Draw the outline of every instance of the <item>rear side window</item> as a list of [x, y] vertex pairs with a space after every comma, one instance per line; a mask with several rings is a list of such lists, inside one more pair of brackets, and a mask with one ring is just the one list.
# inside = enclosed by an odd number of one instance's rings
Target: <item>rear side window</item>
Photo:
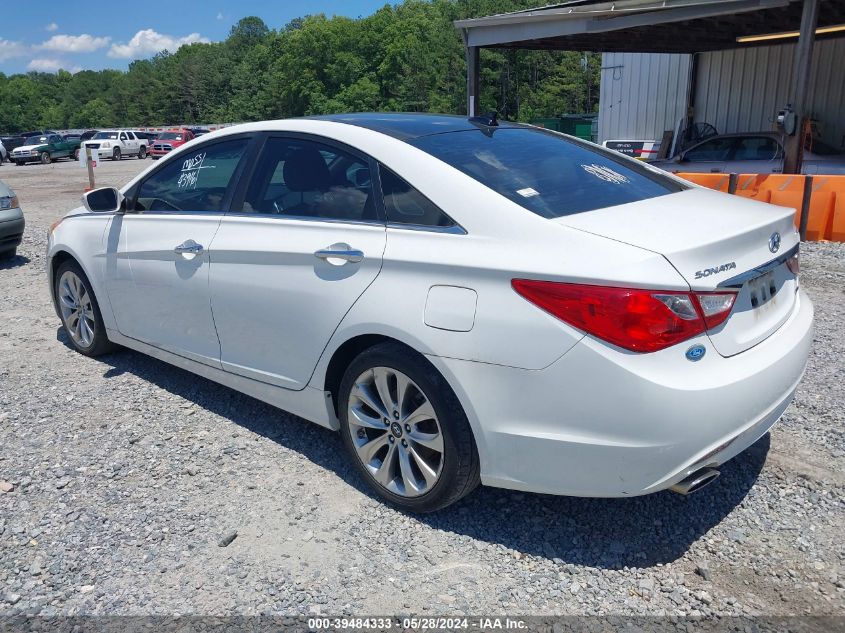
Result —
[[514, 202], [543, 217], [554, 218], [661, 196], [683, 190], [684, 186], [621, 157], [553, 133], [527, 128], [502, 128], [488, 133], [474, 130], [431, 135], [412, 140], [412, 144], [456, 168]]
[[201, 146], [168, 162], [161, 168], [140, 184], [134, 210], [143, 212], [168, 211], [223, 211], [223, 203], [239, 164], [248, 144], [248, 139], [242, 138]]
[[404, 180], [382, 165], [379, 165], [379, 172], [388, 222], [420, 226], [449, 228], [455, 225], [454, 221], [423, 195]]

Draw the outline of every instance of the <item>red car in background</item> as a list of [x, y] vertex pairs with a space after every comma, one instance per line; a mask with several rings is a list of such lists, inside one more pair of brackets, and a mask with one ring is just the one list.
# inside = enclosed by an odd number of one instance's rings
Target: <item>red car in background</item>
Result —
[[154, 160], [166, 155], [171, 151], [176, 148], [195, 138], [194, 134], [190, 130], [184, 129], [176, 129], [160, 133], [150, 149], [149, 153]]

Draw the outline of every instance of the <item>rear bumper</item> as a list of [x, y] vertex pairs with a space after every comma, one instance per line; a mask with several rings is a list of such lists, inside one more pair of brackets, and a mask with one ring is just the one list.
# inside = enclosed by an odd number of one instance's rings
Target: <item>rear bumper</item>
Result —
[[[750, 446], [778, 420], [790, 402], [804, 371], [812, 339], [813, 307], [808, 297], [800, 291], [792, 314], [778, 331], [751, 349], [727, 359], [718, 355], [705, 335], [654, 354], [628, 353], [586, 337], [550, 367], [535, 371], [440, 358], [430, 358], [445, 375], [463, 403], [474, 430], [480, 454], [483, 484], [543, 493], [599, 497], [633, 496], [664, 490], [701, 467], [722, 464]], [[696, 363], [686, 360], [685, 351], [693, 344], [705, 345], [709, 353]]]

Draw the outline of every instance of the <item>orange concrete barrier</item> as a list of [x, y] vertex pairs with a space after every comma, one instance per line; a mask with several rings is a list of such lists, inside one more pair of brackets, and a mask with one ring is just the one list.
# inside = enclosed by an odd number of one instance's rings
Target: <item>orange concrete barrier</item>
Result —
[[845, 242], [845, 194], [835, 196], [835, 201], [834, 210], [831, 219], [831, 225], [829, 239], [833, 241], [838, 241]]
[[677, 175], [689, 181], [702, 186], [719, 191], [729, 193], [730, 174], [712, 173], [685, 173]]
[[[823, 236], [815, 239], [826, 239], [834, 241], [845, 241], [845, 175], [814, 175], [812, 182], [811, 209], [811, 220], [815, 211], [817, 224], [824, 226]], [[819, 210], [814, 209], [817, 203], [820, 208]]]
[[840, 204], [845, 205], [845, 191], [844, 189], [838, 197], [834, 192], [827, 191], [813, 192], [811, 195], [806, 232], [806, 239], [815, 241], [832, 239], [831, 234], [836, 202], [837, 198], [840, 200]]

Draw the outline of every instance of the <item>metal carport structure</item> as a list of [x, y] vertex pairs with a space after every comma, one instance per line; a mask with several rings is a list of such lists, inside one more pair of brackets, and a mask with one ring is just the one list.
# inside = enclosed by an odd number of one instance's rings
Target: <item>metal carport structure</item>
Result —
[[[480, 73], [479, 49], [487, 47], [524, 49], [646, 53], [695, 53], [763, 45], [797, 38], [789, 101], [799, 123], [806, 112], [815, 38], [845, 37], [845, 0], [619, 0], [611, 2], [597, 2], [593, 0], [574, 0], [566, 3], [499, 15], [456, 21], [455, 26], [461, 31], [466, 48], [467, 68], [467, 111], [471, 116], [477, 113]], [[801, 134], [787, 136], [784, 172], [795, 173], [799, 170], [802, 150]], [[687, 111], [692, 118], [691, 94], [687, 94]]]

